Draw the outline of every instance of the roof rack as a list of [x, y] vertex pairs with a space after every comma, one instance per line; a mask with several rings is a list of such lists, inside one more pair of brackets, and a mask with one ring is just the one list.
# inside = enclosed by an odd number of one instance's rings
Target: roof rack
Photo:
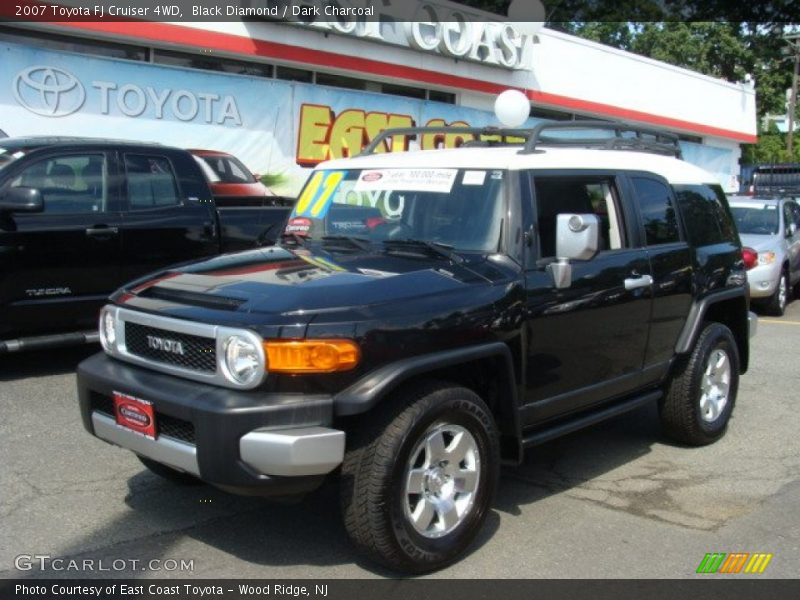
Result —
[[[557, 121], [540, 123], [531, 130], [521, 154], [529, 154], [534, 152], [538, 145], [599, 148], [617, 150], [632, 150], [666, 155], [681, 158], [681, 152], [678, 135], [619, 121], [577, 120], [573, 121]], [[555, 130], [596, 130], [613, 132], [613, 136], [597, 138], [572, 138], [544, 136], [543, 132]], [[632, 137], [625, 137], [623, 133], [634, 133]]]
[[[500, 142], [486, 142], [499, 145], [520, 145], [520, 142], [503, 142], [502, 139], [513, 138], [521, 138], [527, 141], [532, 133], [532, 129], [511, 129], [491, 127], [433, 126], [423, 127], [397, 128], [384, 130], [365, 147], [357, 156], [367, 156], [375, 153], [376, 148], [390, 138], [396, 136], [411, 136], [436, 134], [449, 135], [467, 134], [475, 136], [478, 140], [482, 137], [502, 138]], [[472, 145], [475, 142], [465, 142]]]
[[[653, 153], [681, 158], [681, 152], [678, 135], [619, 121], [578, 120], [574, 121], [550, 121], [541, 123], [532, 128], [520, 129], [512, 129], [492, 127], [462, 127], [456, 126], [416, 127], [389, 129], [383, 131], [365, 147], [358, 156], [366, 156], [374, 154], [379, 145], [394, 136], [411, 136], [435, 134], [464, 134], [476, 136], [476, 140], [465, 142], [463, 147], [506, 145], [523, 145], [520, 154], [531, 154], [540, 146], [578, 147], [617, 150], [629, 150]], [[613, 136], [590, 138], [573, 138], [542, 135], [543, 133], [564, 130], [593, 130], [613, 132]], [[509, 142], [507, 138], [522, 138], [524, 145], [517, 141]], [[501, 138], [500, 140], [481, 140], [482, 137]]]

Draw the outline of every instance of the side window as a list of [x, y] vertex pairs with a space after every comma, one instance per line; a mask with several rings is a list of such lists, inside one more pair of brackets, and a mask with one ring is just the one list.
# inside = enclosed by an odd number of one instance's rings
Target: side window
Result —
[[785, 203], [783, 208], [784, 216], [784, 227], [783, 232], [786, 237], [790, 237], [790, 226], [794, 221], [794, 215], [791, 206], [789, 202]]
[[646, 245], [666, 244], [680, 241], [680, 239], [675, 210], [671, 200], [670, 189], [663, 183], [653, 179], [633, 176], [632, 181], [635, 191], [646, 234]]
[[252, 182], [252, 177], [249, 177], [236, 162], [229, 160], [228, 163], [230, 170], [231, 181], [239, 183], [248, 183]]
[[45, 214], [75, 214], [104, 212], [107, 206], [107, 170], [105, 156], [101, 154], [79, 154], [53, 157], [36, 162], [27, 167], [9, 183], [11, 187], [27, 187], [39, 189], [42, 195]]
[[791, 203], [793, 214], [794, 222], [798, 231], [800, 231], [800, 206], [795, 203]]
[[536, 177], [534, 184], [536, 195], [536, 202], [540, 258], [554, 257], [556, 253], [556, 227], [557, 215], [565, 213], [594, 214], [598, 216], [601, 222], [600, 251], [625, 248], [624, 229], [614, 179], [605, 178]]
[[679, 185], [674, 187], [679, 208], [689, 241], [696, 246], [701, 246], [715, 244], [727, 240], [736, 239], [734, 224], [725, 205], [725, 196], [721, 189], [706, 185]]
[[171, 164], [165, 157], [134, 154], [125, 154], [124, 161], [127, 178], [127, 194], [129, 206], [129, 210], [134, 211], [177, 206], [181, 204], [177, 183]]

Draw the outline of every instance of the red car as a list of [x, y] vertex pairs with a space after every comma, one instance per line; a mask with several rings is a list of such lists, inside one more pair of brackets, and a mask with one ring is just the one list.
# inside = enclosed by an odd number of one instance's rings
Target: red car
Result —
[[242, 162], [232, 155], [222, 151], [195, 149], [187, 150], [193, 155], [203, 171], [208, 181], [216, 202], [224, 205], [241, 204], [252, 205], [273, 204], [277, 198]]

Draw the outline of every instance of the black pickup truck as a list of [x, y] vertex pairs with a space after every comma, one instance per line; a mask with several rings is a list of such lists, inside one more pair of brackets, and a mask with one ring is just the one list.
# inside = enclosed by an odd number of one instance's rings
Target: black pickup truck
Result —
[[273, 243], [290, 209], [280, 206], [222, 208], [216, 205], [202, 172], [188, 151], [159, 145], [96, 139], [31, 137], [0, 140], [0, 353], [96, 340], [97, 313], [109, 294], [121, 284], [164, 266]]

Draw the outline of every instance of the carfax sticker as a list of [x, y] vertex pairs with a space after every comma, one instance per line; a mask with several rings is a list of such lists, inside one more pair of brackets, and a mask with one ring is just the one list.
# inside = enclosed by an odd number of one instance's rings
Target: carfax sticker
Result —
[[486, 176], [486, 171], [465, 171], [463, 176], [462, 183], [464, 185], [475, 185], [480, 186], [484, 184]]
[[382, 191], [389, 190], [449, 193], [453, 187], [458, 171], [454, 169], [383, 169], [381, 170], [366, 170], [359, 177], [353, 189], [357, 192]]
[[289, 220], [285, 229], [285, 233], [306, 236], [311, 229], [312, 223], [310, 219], [302, 217], [297, 217]]

